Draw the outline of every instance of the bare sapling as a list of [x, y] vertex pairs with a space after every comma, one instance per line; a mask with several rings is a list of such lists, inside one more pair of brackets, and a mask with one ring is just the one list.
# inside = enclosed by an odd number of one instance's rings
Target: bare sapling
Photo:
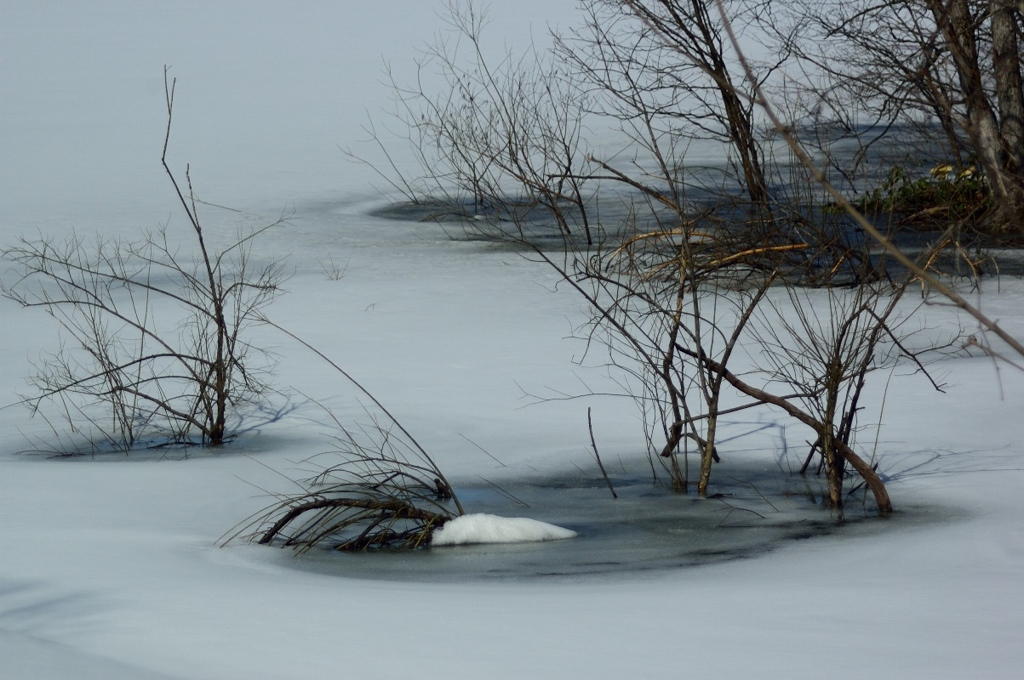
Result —
[[[783, 298], [769, 298], [758, 314], [751, 331], [760, 348], [760, 365], [771, 383], [785, 386], [793, 396], [787, 401], [800, 408], [807, 417], [801, 420], [813, 430], [812, 444], [800, 472], [806, 473], [816, 453], [820, 456], [819, 471], [824, 471], [829, 505], [841, 514], [844, 503], [844, 484], [851, 465], [847, 452], [854, 450], [865, 385], [871, 372], [901, 363], [908, 364], [928, 377], [935, 389], [943, 389], [929, 374], [923, 356], [943, 348], [940, 342], [930, 338], [914, 348], [913, 333], [904, 328], [916, 310], [913, 304], [901, 304], [903, 291], [884, 281], [847, 288], [829, 288], [812, 292], [790, 287]], [[904, 277], [901, 285], [904, 289], [910, 284], [910, 277]]]
[[57, 321], [61, 330], [61, 347], [38, 365], [29, 383], [35, 390], [22, 400], [37, 414], [54, 405], [70, 432], [84, 435], [87, 449], [113, 449], [127, 452], [136, 448], [174, 444], [223, 445], [231, 436], [229, 420], [234, 410], [264, 399], [269, 388], [265, 380], [273, 362], [267, 353], [249, 343], [247, 331], [261, 320], [263, 310], [283, 291], [284, 271], [279, 260], [261, 260], [253, 247], [262, 233], [281, 224], [282, 220], [243, 233], [217, 250], [209, 245], [187, 168], [183, 187], [167, 163], [175, 85], [165, 70], [167, 124], [161, 162], [189, 224], [194, 251], [189, 255], [167, 225], [136, 240], [118, 237], [89, 240], [74, 235], [62, 241], [54, 238], [21, 239], [2, 253], [19, 273], [18, 279], [3, 288], [3, 294], [28, 308], [41, 308]]

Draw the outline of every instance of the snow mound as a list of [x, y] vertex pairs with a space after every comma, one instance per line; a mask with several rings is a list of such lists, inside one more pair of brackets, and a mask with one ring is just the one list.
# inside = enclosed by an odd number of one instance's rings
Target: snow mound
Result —
[[576, 537], [577, 533], [571, 530], [528, 518], [508, 518], [487, 514], [467, 514], [449, 521], [434, 533], [431, 542], [434, 546], [495, 543], [513, 543], [558, 540]]

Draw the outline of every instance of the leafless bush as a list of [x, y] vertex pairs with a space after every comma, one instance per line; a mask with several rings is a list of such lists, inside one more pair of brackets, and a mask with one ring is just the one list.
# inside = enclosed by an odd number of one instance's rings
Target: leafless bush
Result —
[[[789, 288], [782, 299], [768, 299], [758, 312], [758, 318], [751, 325], [751, 333], [760, 349], [759, 364], [768, 375], [770, 382], [793, 394], [791, 400], [816, 422], [814, 438], [801, 472], [806, 472], [815, 454], [821, 455], [819, 470], [824, 470], [830, 504], [840, 510], [843, 504], [843, 488], [849, 462], [840, 447], [851, 449], [855, 446], [858, 415], [863, 408], [862, 397], [870, 373], [876, 370], [895, 367], [898, 362], [909, 363], [932, 380], [922, 359], [923, 354], [935, 352], [944, 343], [933, 338], [923, 341], [922, 349], [912, 346], [913, 332], [904, 327], [915, 311], [912, 305], [900, 305], [903, 296], [894, 293], [888, 286], [864, 284], [851, 288], [830, 288], [809, 293], [803, 289]], [[942, 389], [933, 379], [934, 389]]]
[[189, 442], [218, 447], [229, 437], [228, 420], [231, 409], [263, 399], [268, 387], [263, 377], [272, 365], [266, 353], [248, 343], [246, 333], [280, 292], [285, 277], [279, 261], [256, 264], [252, 246], [261, 234], [281, 221], [244, 233], [226, 247], [214, 250], [207, 243], [187, 168], [184, 189], [166, 163], [175, 85], [165, 74], [167, 129], [161, 161], [190, 225], [196, 251], [186, 255], [166, 226], [135, 240], [118, 238], [87, 240], [75, 235], [63, 241], [52, 238], [22, 239], [2, 253], [20, 274], [2, 293], [28, 308], [42, 308], [59, 323], [62, 333], [61, 347], [40, 365], [30, 380], [35, 392], [23, 399], [36, 414], [51, 403], [72, 432], [86, 431], [90, 446], [127, 451], [139, 446]]
[[[902, 342], [903, 332], [893, 313], [913, 276], [934, 287], [997, 333], [1000, 329], [929, 273], [941, 244], [925, 250], [917, 263], [898, 250], [834, 188], [797, 140], [811, 138], [849, 188], [857, 174], [828, 153], [836, 130], [822, 132], [820, 119], [780, 121], [765, 99], [762, 86], [795, 47], [784, 43], [777, 63], [754, 63], [743, 56], [734, 36], [746, 26], [780, 28], [770, 3], [720, 2], [713, 11], [705, 2], [585, 2], [586, 28], [556, 41], [555, 56], [534, 53], [489, 64], [480, 41], [485, 21], [468, 5], [453, 7], [454, 38], [440, 41], [419, 66], [441, 71], [450, 87], [435, 93], [396, 85], [402, 117], [424, 171], [420, 178], [394, 178], [394, 185], [440, 218], [461, 217], [467, 229], [509, 243], [554, 267], [589, 303], [594, 315], [582, 335], [608, 351], [608, 363], [625, 373], [627, 386], [645, 414], [652, 461], [662, 460], [676, 489], [689, 486], [687, 449], [692, 443], [701, 457], [697, 492], [707, 493], [721, 415], [762, 404], [777, 408], [810, 428], [825, 463], [832, 506], [841, 510], [845, 473], [851, 467], [871, 490], [881, 513], [892, 511], [887, 491], [873, 464], [856, 452], [852, 436], [867, 375], [885, 359], [920, 362]], [[725, 143], [730, 161], [724, 168], [688, 167], [685, 150], [692, 140], [710, 137]], [[588, 147], [583, 132], [591, 121], [611, 121], [625, 140], [622, 152], [600, 154]], [[729, 365], [743, 336], [759, 339], [767, 350], [754, 370], [739, 376]], [[773, 283], [788, 286], [796, 317], [786, 320], [766, 295]], [[817, 310], [799, 293], [802, 286], [822, 286], [829, 310]], [[757, 109], [767, 114], [772, 135], [756, 131]], [[861, 150], [851, 160], [863, 164], [870, 142], [853, 135]], [[857, 127], [852, 119], [840, 117], [837, 128], [843, 135]], [[731, 390], [732, 405], [722, 407], [725, 389]], [[883, 256], [857, 228], [882, 245]], [[780, 138], [788, 155], [778, 159]], [[754, 317], [761, 332], [749, 328]]]
[[[304, 552], [314, 548], [341, 550], [416, 549], [428, 545], [433, 532], [454, 517], [463, 514], [463, 509], [451, 486], [430, 455], [387, 409], [361, 384], [323, 353], [288, 331], [268, 321], [272, 325], [320, 357], [373, 404], [364, 409], [369, 421], [364, 425], [346, 426], [328, 408], [322, 407], [333, 425], [332, 448], [303, 462], [306, 467], [317, 466], [317, 471], [305, 480], [297, 482], [303, 490], [298, 494], [279, 495], [276, 502], [241, 523], [223, 539], [223, 544], [240, 537], [261, 544], [279, 545]], [[323, 466], [324, 459], [339, 461]]]
[[[674, 488], [684, 492], [690, 485], [688, 452], [692, 446], [699, 460], [698, 493], [708, 494], [720, 417], [742, 409], [766, 405], [780, 409], [829, 439], [842, 418], [855, 419], [856, 406], [833, 419], [800, 402], [806, 390], [773, 392], [771, 370], [739, 375], [730, 365], [756, 311], [761, 318], [765, 296], [773, 285], [855, 286], [883, 279], [866, 247], [847, 238], [848, 224], [828, 216], [821, 203], [782, 202], [768, 190], [763, 137], [756, 132], [753, 114], [758, 78], [745, 85], [745, 71], [732, 76], [725, 24], [698, 2], [586, 2], [587, 28], [556, 41], [555, 54], [509, 55], [494, 68], [485, 58], [480, 36], [485, 22], [468, 5], [453, 8], [454, 38], [439, 42], [419, 66], [441, 71], [452, 88], [435, 93], [396, 86], [404, 120], [424, 176], [391, 180], [408, 198], [447, 220], [460, 215], [467, 230], [494, 237], [555, 268], [592, 308], [591, 322], [581, 330], [591, 353], [600, 346], [645, 415], [653, 472], [661, 462]], [[725, 142], [732, 162], [714, 173], [686, 167], [686, 145], [704, 133]], [[882, 513], [892, 508], [880, 476], [840, 435], [834, 454], [866, 480]], [[588, 148], [583, 132], [591, 121], [612, 121], [624, 142], [623, 153], [602, 156]], [[855, 314], [860, 339], [868, 344], [886, 329], [886, 318]], [[875, 300], [897, 299], [906, 287], [878, 285]], [[799, 357], [809, 372], [826, 369], [813, 357]], [[836, 383], [843, 386], [863, 374], [850, 369]], [[853, 323], [846, 316], [828, 320], [830, 324]]]
[[420, 458], [414, 447], [392, 428], [375, 421], [354, 431], [335, 421], [339, 434], [331, 436], [333, 448], [305, 462], [310, 465], [322, 460], [336, 458], [341, 461], [322, 468], [312, 477], [300, 482], [303, 492], [284, 496], [237, 529], [228, 539], [243, 537], [258, 543], [290, 547], [302, 552], [315, 548], [341, 550], [414, 549], [428, 546], [432, 532], [461, 512], [453, 493], [436, 467]]
[[335, 262], [332, 256], [328, 255], [328, 260], [325, 262], [318, 260], [320, 267], [326, 278], [330, 281], [338, 281], [344, 278], [348, 269], [348, 261], [341, 263]]

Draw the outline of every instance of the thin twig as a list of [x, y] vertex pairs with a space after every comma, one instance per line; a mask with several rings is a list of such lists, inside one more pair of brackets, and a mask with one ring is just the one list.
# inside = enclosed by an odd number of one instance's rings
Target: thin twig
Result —
[[617, 494], [606, 470], [601, 460], [594, 436], [591, 414], [591, 408], [588, 406], [587, 414], [588, 426], [592, 448], [598, 465], [612, 495], [614, 499], [618, 498]]

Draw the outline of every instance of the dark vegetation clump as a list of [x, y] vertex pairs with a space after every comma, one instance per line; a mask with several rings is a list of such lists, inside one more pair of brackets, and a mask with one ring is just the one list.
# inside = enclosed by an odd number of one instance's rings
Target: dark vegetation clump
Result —
[[461, 512], [453, 491], [435, 467], [423, 461], [409, 459], [408, 454], [415, 455], [395, 434], [379, 428], [371, 431], [376, 442], [376, 449], [359, 442], [347, 431], [333, 438], [340, 448], [322, 455], [338, 456], [342, 459], [301, 484], [304, 488], [302, 493], [283, 497], [236, 531], [229, 539], [241, 535], [254, 542], [291, 548], [304, 552], [315, 547], [344, 551], [360, 551], [386, 549], [415, 549], [427, 546], [434, 531]]
[[915, 177], [901, 165], [894, 166], [880, 186], [860, 197], [854, 204], [867, 215], [877, 220], [888, 219], [897, 227], [926, 231], [942, 231], [952, 224], [961, 225], [976, 236], [997, 235], [991, 228], [993, 224], [985, 218], [992, 213], [993, 205], [991, 192], [986, 180], [972, 165], [958, 169], [952, 164], [944, 163], [935, 166], [926, 176]]

